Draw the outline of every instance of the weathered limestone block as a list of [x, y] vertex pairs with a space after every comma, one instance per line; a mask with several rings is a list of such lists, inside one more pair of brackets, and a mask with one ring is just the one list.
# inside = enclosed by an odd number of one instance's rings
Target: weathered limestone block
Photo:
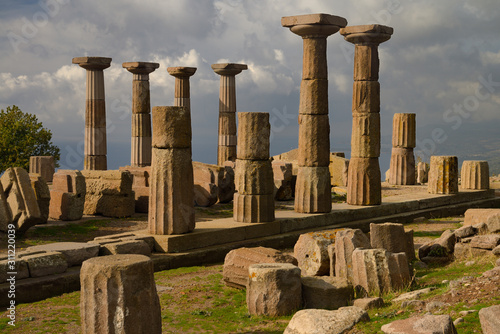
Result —
[[103, 171], [96, 171], [84, 170], [81, 174], [85, 177], [86, 189], [84, 214], [93, 215], [98, 214], [109, 217], [127, 217], [132, 215], [135, 211], [135, 196], [132, 190], [132, 176], [129, 172], [117, 170]]
[[59, 252], [45, 252], [37, 254], [25, 256], [21, 258], [27, 263], [30, 274], [30, 277], [39, 277], [56, 274], [62, 273], [66, 271], [68, 267], [65, 257]]
[[334, 230], [330, 230], [318, 232], [312, 232], [300, 235], [298, 240], [294, 247], [294, 257], [298, 260], [298, 265], [301, 269], [304, 275], [309, 276], [321, 276], [329, 274], [330, 267], [330, 263], [328, 251], [328, 245], [335, 244], [336, 238], [336, 233], [344, 229], [336, 229]]
[[69, 267], [74, 266], [81, 265], [83, 261], [98, 256], [99, 252], [99, 245], [93, 245], [88, 243], [72, 242], [59, 242], [43, 245], [32, 246], [27, 248], [26, 251], [31, 252], [47, 252], [45, 253], [56, 252], [61, 253], [65, 259]]
[[348, 306], [351, 301], [354, 297], [354, 290], [352, 285], [345, 278], [335, 277], [302, 277], [302, 292], [304, 303], [304, 308], [309, 309], [320, 309], [335, 310], [344, 306]]
[[151, 234], [180, 234], [193, 231], [195, 227], [194, 194], [194, 188], [192, 168], [191, 153], [190, 149], [161, 149], [153, 148], [152, 173], [150, 187], [149, 220], [149, 230]]
[[86, 185], [85, 178], [79, 171], [71, 170], [59, 170], [54, 175], [52, 189], [50, 192], [51, 196], [49, 211], [49, 217], [58, 220], [78, 220], [82, 218], [85, 203], [86, 191]]
[[246, 160], [265, 160], [269, 159], [270, 133], [269, 113], [259, 112], [238, 112], [238, 135], [239, 139], [237, 147], [237, 159]]
[[163, 107], [155, 106], [152, 113], [153, 123], [153, 137], [152, 142], [153, 148], [166, 149], [191, 149], [192, 130], [191, 129], [191, 118], [189, 110], [185, 107]]
[[301, 310], [294, 315], [284, 332], [284, 334], [300, 334], [323, 333], [344, 333], [351, 329], [356, 324], [361, 321], [366, 322], [370, 320], [368, 313], [360, 308], [355, 306], [348, 306], [332, 311], [328, 310], [312, 309]]
[[151, 255], [151, 249], [149, 245], [145, 241], [139, 240], [121, 240], [118, 242], [101, 245], [99, 255], [105, 255], [128, 254], [138, 254], [147, 256]]
[[393, 118], [392, 147], [408, 148], [416, 148], [416, 113], [395, 113]]
[[232, 161], [225, 161], [223, 164], [224, 170], [223, 177], [218, 180], [219, 195], [218, 199], [220, 203], [228, 203], [233, 200], [233, 196], [235, 192], [234, 173], [235, 163]]
[[272, 160], [272, 166], [274, 182], [274, 196], [275, 200], [283, 201], [287, 201], [292, 199], [294, 194], [293, 173], [293, 169], [292, 164], [282, 161], [276, 160]]
[[294, 206], [296, 212], [305, 213], [326, 213], [331, 211], [331, 191], [329, 167], [300, 167], [298, 171], [295, 189], [295, 201]]
[[364, 310], [367, 310], [375, 308], [379, 308], [384, 306], [384, 302], [382, 298], [380, 297], [369, 297], [365, 298], [359, 298], [354, 300], [353, 302], [353, 306], [356, 306]]
[[241, 160], [238, 158], [235, 164], [235, 187], [237, 192], [241, 195], [264, 195], [273, 194], [274, 190], [273, 171], [271, 160]]
[[53, 156], [31, 156], [29, 166], [29, 174], [40, 174], [44, 178], [46, 182], [52, 182], [53, 178], [53, 174], [55, 173], [55, 162]]
[[151, 168], [150, 166], [140, 167], [127, 166], [123, 167], [119, 167], [119, 171], [128, 171], [132, 176], [132, 191], [134, 192], [135, 200], [135, 212], [140, 213], [147, 213], [149, 204], [149, 189]]
[[378, 158], [380, 155], [380, 114], [378, 113], [368, 112], [370, 113], [353, 113], [353, 122], [351, 142], [351, 158]]
[[463, 226], [458, 229], [454, 231], [455, 236], [459, 239], [466, 238], [475, 235], [477, 232], [476, 228], [473, 227], [473, 226], [467, 225], [469, 226]]
[[330, 153], [330, 161], [329, 168], [331, 180], [331, 186], [337, 186], [346, 187], [348, 178], [349, 159], [333, 154], [335, 153]]
[[478, 224], [482, 223], [486, 224], [487, 230], [490, 233], [500, 233], [500, 209], [469, 209], [465, 212], [464, 219], [464, 226], [469, 226]]
[[351, 158], [348, 171], [349, 175], [348, 180], [347, 203], [351, 205], [377, 205], [381, 204], [381, 176], [378, 158]]
[[429, 333], [452, 334], [457, 334], [456, 330], [451, 317], [448, 315], [425, 315], [421, 316], [416, 316], [406, 319], [398, 320], [382, 326], [381, 330], [386, 334], [415, 333]]
[[500, 305], [494, 305], [486, 308], [482, 308], [479, 312], [479, 316], [481, 327], [483, 334], [498, 334], [500, 327]]
[[329, 110], [328, 107], [328, 80], [322, 79], [312, 79], [310, 80], [302, 80], [300, 90], [300, 101], [299, 110], [302, 115], [328, 115]]
[[[380, 111], [380, 85], [378, 81], [354, 81], [353, 86], [353, 92], [352, 107], [353, 113], [366, 113], [370, 112], [375, 113]], [[378, 62], [378, 56], [377, 59]]]
[[321, 167], [329, 165], [330, 145], [329, 137], [330, 131], [329, 119], [328, 115], [311, 115], [299, 114], [298, 120], [299, 124], [299, 143], [298, 162], [299, 166], [314, 167]]
[[406, 148], [394, 147], [392, 150], [390, 165], [389, 180], [389, 184], [396, 185], [414, 185], [416, 181], [415, 170], [415, 160], [414, 155], [413, 148]]
[[[28, 230], [30, 227], [43, 222], [42, 215], [39, 208], [34, 190], [31, 185], [31, 181], [28, 173], [24, 169], [17, 167], [12, 168], [8, 168], [0, 178], [0, 182], [2, 185], [6, 202], [11, 214], [12, 223], [15, 224], [17, 233], [21, 234]], [[5, 233], [7, 230], [7, 226], [5, 225], [0, 227], [3, 228]], [[1, 219], [5, 221], [6, 219]]]
[[246, 299], [249, 312], [252, 315], [281, 316], [291, 314], [300, 308], [302, 304], [301, 270], [297, 267], [288, 263], [275, 263], [273, 264], [254, 264], [249, 266], [249, 280], [246, 292]]
[[274, 198], [273, 194], [261, 195], [246, 195], [235, 193], [233, 201], [233, 217], [235, 221], [239, 222], [252, 223], [271, 222], [275, 220], [274, 205]]
[[498, 245], [500, 245], [500, 235], [496, 234], [491, 234], [487, 235], [482, 235], [474, 236], [470, 241], [470, 246], [474, 248], [476, 248], [492, 250]]
[[50, 201], [50, 191], [48, 186], [44, 178], [39, 174], [33, 174], [29, 173], [30, 178], [32, 187], [35, 192], [36, 199], [40, 210], [41, 216], [41, 223], [46, 223], [48, 219], [49, 215]]
[[427, 163], [423, 162], [418, 162], [417, 167], [417, 178], [416, 182], [419, 184], [423, 184], [428, 182], [428, 176], [429, 166]]
[[366, 235], [359, 229], [347, 229], [337, 232], [335, 240], [335, 276], [346, 279], [351, 283], [353, 280], [352, 252], [357, 248], [370, 248], [370, 241]]
[[214, 205], [218, 201], [219, 193], [218, 180], [223, 179], [224, 168], [220, 166], [207, 164], [199, 162], [193, 161], [193, 171], [194, 193], [194, 197], [195, 205], [206, 207]]
[[83, 263], [80, 275], [81, 287], [81, 313], [82, 333], [87, 334], [121, 333], [156, 334], [161, 334], [161, 310], [155, 284], [153, 263], [148, 257], [141, 255], [113, 255], [111, 256], [99, 257], [88, 260]]
[[454, 233], [450, 230], [445, 230], [439, 238], [432, 241], [421, 246], [418, 251], [418, 255], [420, 260], [426, 262], [423, 258], [430, 257], [442, 257], [451, 258], [454, 252], [454, 248], [456, 243], [456, 237]]
[[14, 265], [14, 270], [10, 267], [13, 263], [8, 260], [0, 260], [0, 282], [6, 282], [10, 275], [6, 273], [12, 272], [16, 272], [16, 280], [24, 279], [29, 277], [29, 272], [27, 264], [24, 260], [17, 258]]
[[194, 184], [194, 205], [202, 207], [209, 207], [214, 205], [218, 200], [218, 188], [215, 184], [211, 183], [203, 183], [199, 184]]
[[489, 166], [487, 161], [463, 161], [461, 172], [461, 189], [469, 189], [478, 190], [489, 189]]
[[408, 263], [405, 253], [392, 253], [382, 249], [358, 249], [353, 251], [353, 283], [356, 289], [358, 289], [363, 293], [370, 295], [398, 289], [405, 287], [410, 281], [410, 276]]
[[223, 281], [229, 286], [240, 289], [244, 289], [248, 286], [249, 273], [248, 269], [250, 265], [262, 263], [289, 263], [297, 266], [297, 260], [292, 256], [283, 254], [282, 252], [271, 248], [259, 247], [255, 247], [253, 248], [241, 248], [230, 251], [225, 257], [223, 271]]
[[456, 156], [431, 156], [430, 167], [428, 179], [428, 192], [432, 194], [453, 194], [458, 193], [458, 160]]
[[370, 242], [372, 248], [381, 248], [393, 253], [398, 253], [405, 252], [410, 263], [415, 258], [415, 254], [413, 238], [413, 230], [406, 232], [402, 224], [392, 223], [375, 224], [371, 222], [370, 227]]

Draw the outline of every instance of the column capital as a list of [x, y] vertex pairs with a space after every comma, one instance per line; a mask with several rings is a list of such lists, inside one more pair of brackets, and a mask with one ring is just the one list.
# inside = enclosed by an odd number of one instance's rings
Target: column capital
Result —
[[122, 62], [122, 67], [127, 69], [130, 72], [134, 74], [148, 74], [156, 70], [160, 65], [159, 63], [147, 62], [124, 62], [123, 64]]
[[219, 63], [217, 64], [212, 64], [211, 67], [217, 75], [218, 74], [224, 76], [234, 76], [240, 73], [244, 70], [248, 69], [248, 67], [246, 64], [226, 63]]
[[171, 75], [177, 78], [185, 78], [194, 75], [197, 69], [196, 67], [186, 67], [180, 66], [178, 67], [169, 67], [167, 68], [167, 72]]
[[304, 38], [309, 38], [326, 37], [337, 32], [341, 28], [345, 27], [347, 25], [347, 21], [345, 18], [328, 14], [320, 13], [318, 14], [311, 14], [283, 17], [282, 16], [281, 22], [282, 26], [290, 29], [294, 33]]
[[101, 57], [76, 57], [72, 59], [72, 64], [77, 64], [83, 68], [87, 70], [103, 70], [109, 67], [111, 63], [112, 59], [113, 58]]
[[377, 45], [390, 39], [393, 32], [393, 28], [388, 26], [374, 24], [372, 25], [362, 25], [345, 27], [340, 30], [340, 34], [343, 35], [345, 40], [349, 42], [354, 44], [367, 45]]

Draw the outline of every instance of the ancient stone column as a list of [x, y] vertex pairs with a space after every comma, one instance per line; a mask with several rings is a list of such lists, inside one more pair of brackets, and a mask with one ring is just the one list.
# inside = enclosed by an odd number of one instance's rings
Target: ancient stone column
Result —
[[458, 193], [458, 160], [456, 156], [431, 156], [430, 163], [430, 168], [428, 178], [428, 192], [432, 194], [453, 194]]
[[85, 131], [84, 158], [84, 169], [89, 170], [107, 170], [107, 160], [106, 123], [105, 100], [104, 75], [103, 70], [109, 67], [112, 59], [103, 57], [77, 57], [72, 59], [72, 64], [77, 64], [87, 70], [86, 91]]
[[151, 118], [149, 74], [159, 67], [159, 63], [143, 62], [126, 62], [121, 65], [133, 74], [132, 120], [131, 153], [131, 167], [143, 167], [151, 165]]
[[396, 113], [393, 118], [392, 149], [389, 177], [389, 183], [393, 185], [414, 185], [416, 180], [415, 173], [415, 161], [413, 149], [416, 145], [416, 115], [413, 113]]
[[35, 173], [40, 174], [44, 178], [46, 182], [52, 182], [55, 171], [55, 161], [53, 156], [30, 156], [29, 169], [29, 174]]
[[149, 233], [154, 234], [166, 235], [187, 233], [193, 231], [195, 227], [194, 204], [194, 192], [193, 171], [191, 153], [191, 141], [192, 137], [190, 111], [185, 107], [171, 106], [173, 107], [153, 107], [153, 121], [152, 160], [149, 205]]
[[239, 120], [238, 129], [240, 140], [237, 150], [237, 158], [234, 171], [235, 175], [235, 184], [236, 192], [234, 195], [233, 204], [234, 220], [238, 222], [254, 223], [269, 222], [274, 221], [274, 184], [272, 164], [269, 158], [270, 132], [269, 113], [259, 112], [239, 112]]
[[347, 21], [341, 17], [325, 14], [309, 14], [304, 15], [285, 17], [281, 19], [282, 26], [287, 27], [294, 33], [302, 37], [303, 41], [303, 67], [300, 94], [299, 117], [298, 169], [295, 194], [295, 211], [299, 212], [310, 213], [331, 212], [331, 191], [329, 165], [330, 149], [329, 135], [330, 131], [328, 112], [328, 76], [326, 51], [327, 47], [327, 37], [347, 25]]
[[351, 143], [351, 159], [349, 165], [348, 180], [347, 203], [353, 205], [376, 205], [381, 204], [381, 176], [378, 158], [380, 154], [380, 86], [378, 81], [379, 71], [378, 45], [390, 39], [394, 28], [376, 24], [368, 25], [354, 26], [343, 28], [340, 32], [348, 42], [355, 44], [354, 69], [353, 102], [352, 108], [353, 116], [353, 123]]
[[463, 162], [461, 172], [461, 189], [482, 190], [489, 189], [489, 166], [487, 161], [476, 161], [471, 160]]
[[175, 91], [174, 95], [175, 99], [174, 104], [176, 106], [182, 106], [187, 107], [190, 111], [190, 77], [195, 74], [197, 68], [193, 67], [168, 67], [167, 70], [169, 74], [175, 77]]
[[235, 76], [248, 68], [246, 64], [222, 63], [220, 64], [214, 64], [211, 66], [215, 73], [220, 74], [219, 116], [218, 149], [217, 164], [222, 166], [226, 160], [235, 161], [236, 157], [237, 134], [236, 121], [236, 99]]
[[83, 334], [126, 333], [161, 333], [161, 309], [154, 279], [154, 270], [153, 263], [147, 256], [134, 254], [115, 255], [95, 257], [83, 262], [80, 275], [81, 287], [81, 321]]

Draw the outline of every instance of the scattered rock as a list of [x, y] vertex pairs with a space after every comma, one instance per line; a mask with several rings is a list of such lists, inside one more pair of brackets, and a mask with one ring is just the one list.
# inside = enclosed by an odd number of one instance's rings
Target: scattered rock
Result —
[[418, 299], [423, 295], [431, 292], [433, 290], [430, 288], [425, 288], [423, 289], [412, 291], [402, 294], [394, 299], [393, 298], [393, 302], [400, 302], [410, 300]]
[[500, 256], [500, 245], [499, 245], [495, 247], [492, 251], [493, 254], [497, 256]]
[[[455, 246], [456, 240], [455, 234], [450, 230], [446, 230], [439, 238], [423, 245], [419, 248], [418, 253], [420, 260], [427, 263], [432, 262], [436, 262], [431, 259], [432, 257], [442, 258], [450, 257], [453, 255]], [[441, 263], [441, 260], [438, 262]], [[428, 258], [425, 260], [423, 259]]]
[[499, 276], [500, 276], [500, 267], [497, 266], [492, 269], [487, 271], [482, 274], [483, 277], [492, 278]]
[[472, 236], [476, 234], [477, 232], [477, 231], [473, 226], [467, 225], [469, 226], [463, 226], [453, 232], [457, 238], [464, 238]]
[[428, 266], [425, 262], [419, 261], [417, 261], [413, 263], [414, 268], [417, 269], [424, 269], [428, 268]]
[[464, 225], [473, 225], [481, 223], [487, 224], [486, 225], [489, 233], [495, 233], [500, 232], [500, 209], [468, 209], [465, 213]]
[[426, 306], [426, 302], [421, 300], [405, 300], [407, 301], [403, 301], [401, 305], [402, 308], [412, 308], [414, 309], [419, 308], [423, 308]]
[[382, 298], [378, 297], [371, 297], [366, 298], [359, 298], [354, 300], [353, 305], [354, 306], [358, 307], [364, 310], [368, 310], [370, 309], [382, 307], [384, 306], [384, 302]]
[[474, 248], [486, 249], [491, 250], [495, 248], [496, 246], [500, 244], [500, 235], [490, 234], [486, 235], [480, 235], [473, 237], [470, 243], [470, 246]]
[[306, 334], [317, 333], [340, 334], [345, 332], [352, 328], [357, 323], [361, 321], [368, 321], [370, 320], [367, 312], [356, 306], [351, 306], [349, 307], [343, 307], [335, 311], [311, 309], [298, 311], [293, 317], [284, 332], [284, 334]]
[[495, 305], [490, 307], [484, 308], [479, 311], [479, 317], [483, 334], [498, 334], [500, 329], [500, 305]]
[[496, 266], [499, 267], [500, 267], [500, 258], [496, 260]]
[[465, 264], [465, 266], [471, 266], [475, 264], [475, 261], [471, 260], [473, 261], [467, 261]]
[[477, 312], [476, 310], [467, 310], [463, 311], [460, 311], [459, 314], [463, 317], [467, 316], [469, 314]]
[[370, 240], [360, 229], [347, 229], [337, 232], [335, 240], [335, 276], [344, 278], [353, 281], [353, 273], [352, 254], [356, 248], [370, 248]]
[[351, 284], [345, 278], [335, 277], [302, 277], [302, 292], [304, 303], [304, 308], [309, 309], [320, 309], [335, 310], [341, 307], [349, 305], [354, 296], [354, 290]]
[[457, 325], [464, 322], [464, 319], [460, 317], [458, 318], [453, 322], [454, 326], [458, 326]]
[[411, 262], [415, 258], [415, 254], [413, 240], [413, 231], [405, 232], [403, 224], [391, 223], [376, 224], [372, 223], [370, 225], [370, 242], [372, 248], [381, 248], [393, 253], [406, 252], [408, 262]]
[[429, 312], [433, 312], [442, 309], [445, 305], [445, 303], [438, 301], [432, 301], [426, 304], [426, 310]]
[[448, 315], [425, 315], [423, 316], [417, 316], [402, 320], [398, 320], [382, 326], [381, 330], [387, 334], [391, 333], [398, 334], [406, 333], [439, 334], [457, 334], [457, 332], [450, 316]]

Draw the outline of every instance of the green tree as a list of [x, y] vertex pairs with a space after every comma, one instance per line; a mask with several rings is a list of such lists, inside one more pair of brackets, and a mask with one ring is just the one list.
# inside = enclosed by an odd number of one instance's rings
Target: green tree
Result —
[[52, 134], [50, 130], [44, 128], [42, 123], [38, 121], [37, 116], [23, 112], [15, 105], [7, 107], [6, 110], [0, 110], [0, 173], [11, 167], [21, 167], [28, 170], [30, 156], [53, 156], [58, 168], [57, 162], [60, 158], [60, 149], [51, 143]]

